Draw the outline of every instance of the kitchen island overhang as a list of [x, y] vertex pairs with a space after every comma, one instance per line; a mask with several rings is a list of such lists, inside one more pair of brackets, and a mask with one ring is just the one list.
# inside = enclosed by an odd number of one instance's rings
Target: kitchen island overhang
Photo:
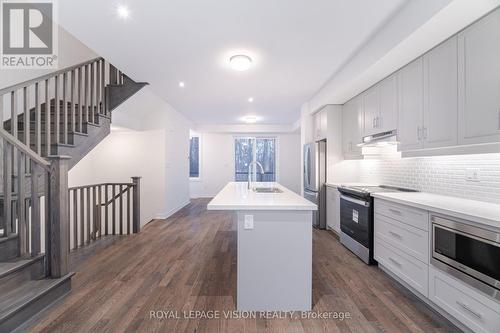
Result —
[[207, 210], [230, 210], [236, 212], [237, 220], [237, 311], [310, 311], [312, 302], [312, 213], [318, 207], [304, 198], [277, 183], [257, 183], [257, 186], [268, 186], [280, 189], [282, 193], [259, 193], [247, 188], [247, 183], [231, 182], [226, 185], [208, 205]]

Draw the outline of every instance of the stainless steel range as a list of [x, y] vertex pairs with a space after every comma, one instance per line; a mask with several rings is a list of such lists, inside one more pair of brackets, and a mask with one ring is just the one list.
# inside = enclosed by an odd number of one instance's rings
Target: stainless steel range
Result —
[[342, 186], [337, 189], [341, 193], [340, 200], [340, 228], [341, 226], [340, 240], [342, 244], [354, 253], [367, 264], [375, 264], [376, 262], [373, 258], [373, 218], [373, 199], [371, 194], [377, 192], [396, 192], [400, 191], [409, 192], [417, 192], [414, 190], [383, 185], [379, 186], [368, 186], [364, 187], [358, 186]]

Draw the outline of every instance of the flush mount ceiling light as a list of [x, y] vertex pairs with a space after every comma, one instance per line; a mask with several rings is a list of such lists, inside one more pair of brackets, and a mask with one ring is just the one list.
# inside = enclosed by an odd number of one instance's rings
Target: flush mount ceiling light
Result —
[[252, 64], [252, 60], [249, 56], [239, 54], [241, 55], [234, 55], [230, 57], [229, 61], [232, 68], [237, 71], [244, 71], [248, 70], [251, 66]]
[[256, 123], [258, 119], [256, 116], [245, 116], [244, 118], [243, 116], [243, 121], [250, 124], [252, 123]]
[[179, 83], [179, 87], [184, 88], [185, 87], [185, 83], [182, 81], [180, 82]]
[[254, 98], [253, 97], [249, 97], [248, 100], [248, 102], [252, 103], [254, 100]]
[[127, 19], [128, 18], [130, 14], [129, 9], [125, 6], [122, 5], [117, 8], [117, 10], [118, 16], [123, 19]]

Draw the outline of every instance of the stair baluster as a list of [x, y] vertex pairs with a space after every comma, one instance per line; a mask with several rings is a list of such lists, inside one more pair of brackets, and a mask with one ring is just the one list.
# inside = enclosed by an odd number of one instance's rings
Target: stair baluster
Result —
[[78, 120], [78, 132], [83, 133], [83, 105], [82, 88], [83, 86], [82, 69], [80, 66], [78, 69], [78, 112], [77, 110], [78, 116], [77, 114]]
[[[55, 110], [54, 119], [54, 136], [53, 141], [56, 145], [60, 143], [60, 105], [59, 101], [60, 91], [60, 78], [57, 74], [54, 78], [54, 106]], [[49, 111], [50, 113], [50, 108]]]
[[44, 156], [50, 156], [51, 134], [51, 111], [50, 113], [51, 108], [50, 104], [51, 104], [50, 100], [49, 89], [50, 80], [46, 78], [45, 83], [45, 103], [44, 107], [45, 117], [45, 152]]
[[61, 143], [68, 144], [68, 114], [67, 83], [67, 73], [63, 73], [63, 89], [62, 116], [63, 116], [62, 123], [62, 131], [63, 133]]
[[34, 100], [35, 106], [35, 134], [34, 139], [36, 143], [36, 146], [35, 151], [38, 155], [42, 155], [41, 146], [42, 137], [41, 134], [42, 130], [41, 129], [41, 114], [40, 89], [39, 82], [36, 82], [35, 85], [35, 102]]
[[[140, 190], [140, 177], [133, 177], [131, 183], [107, 183], [87, 185], [69, 188], [68, 190], [70, 206], [68, 212], [71, 236], [69, 237], [71, 250], [86, 246], [98, 239], [105, 236], [114, 235], [131, 235], [131, 229], [133, 233], [138, 233], [140, 230], [139, 218], [140, 214], [140, 198], [137, 194]], [[107, 209], [109, 205], [112, 207], [111, 211]]]

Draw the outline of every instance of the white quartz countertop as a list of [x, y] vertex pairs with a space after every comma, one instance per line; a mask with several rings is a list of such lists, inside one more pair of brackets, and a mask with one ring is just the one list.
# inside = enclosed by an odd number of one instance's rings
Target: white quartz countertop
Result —
[[211, 200], [207, 207], [208, 210], [301, 210], [310, 211], [317, 210], [317, 205], [311, 202], [283, 186], [277, 183], [254, 183], [253, 187], [276, 187], [282, 190], [282, 193], [258, 193], [252, 190], [247, 189], [247, 182], [230, 182]]
[[500, 204], [491, 203], [454, 197], [421, 192], [384, 192], [382, 193], [372, 193], [373, 197], [395, 202], [450, 216], [474, 222], [491, 226], [496, 228], [500, 228]]

